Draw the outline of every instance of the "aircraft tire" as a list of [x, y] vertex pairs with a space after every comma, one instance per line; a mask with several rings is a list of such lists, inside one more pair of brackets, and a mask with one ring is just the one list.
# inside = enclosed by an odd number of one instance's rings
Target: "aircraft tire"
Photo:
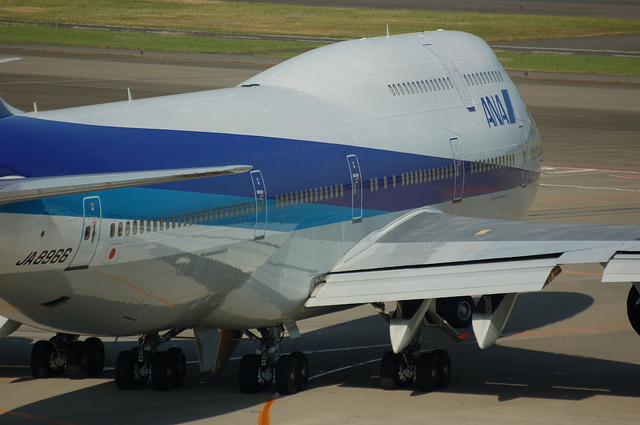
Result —
[[85, 343], [88, 347], [89, 351], [89, 369], [88, 376], [99, 376], [102, 372], [104, 368], [105, 354], [104, 344], [102, 342], [99, 338], [92, 338], [85, 339]]
[[424, 392], [431, 392], [437, 388], [437, 372], [436, 359], [434, 355], [430, 353], [423, 353], [418, 359], [416, 363], [416, 382], [418, 390]]
[[386, 352], [381, 361], [380, 368], [380, 384], [384, 390], [396, 390], [401, 386], [399, 374], [401, 360], [399, 355], [391, 352]]
[[628, 295], [627, 302], [627, 313], [629, 321], [633, 329], [640, 335], [640, 295], [634, 284], [632, 285]]
[[300, 371], [298, 383], [297, 388], [298, 391], [303, 391], [307, 389], [309, 379], [308, 372], [308, 361], [306, 355], [299, 351], [297, 351], [290, 354], [296, 359]]
[[294, 394], [297, 390], [300, 377], [300, 368], [294, 356], [289, 355], [279, 357], [276, 366], [276, 371], [275, 376], [276, 388], [279, 394], [286, 395]]
[[239, 385], [241, 393], [250, 394], [254, 394], [260, 391], [261, 387], [258, 381], [258, 377], [260, 362], [260, 357], [254, 354], [255, 355], [246, 355], [242, 357], [239, 367]]
[[436, 360], [437, 384], [437, 388], [445, 388], [449, 385], [451, 377], [451, 363], [450, 358], [448, 354], [445, 350], [439, 349], [432, 352]]
[[67, 351], [67, 359], [66, 366], [69, 379], [76, 380], [86, 379], [89, 373], [90, 367], [90, 357], [89, 348], [87, 344], [81, 341], [74, 341], [69, 344]]
[[172, 356], [174, 363], [174, 369], [176, 373], [174, 384], [173, 387], [179, 387], [183, 385], [186, 379], [186, 358], [184, 354], [183, 350], [178, 347], [173, 347], [168, 350], [168, 353]]
[[116, 359], [115, 374], [115, 382], [118, 389], [123, 390], [130, 390], [134, 389], [136, 385], [135, 372], [136, 358], [134, 352], [129, 350], [120, 352]]
[[175, 383], [176, 375], [175, 362], [171, 354], [165, 351], [162, 351], [155, 354], [151, 366], [151, 380], [154, 389], [158, 391], [167, 391], [173, 387]]
[[32, 376], [36, 379], [45, 379], [50, 377], [55, 372], [51, 366], [51, 357], [54, 352], [54, 348], [52, 343], [48, 341], [37, 341], [32, 348], [30, 359], [30, 365]]

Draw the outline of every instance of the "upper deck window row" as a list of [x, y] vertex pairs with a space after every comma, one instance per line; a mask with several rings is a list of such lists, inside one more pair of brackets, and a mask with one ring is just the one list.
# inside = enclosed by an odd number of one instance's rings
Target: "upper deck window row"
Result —
[[463, 76], [466, 86], [473, 86], [483, 84], [495, 83], [504, 81], [502, 76], [499, 71], [491, 71], [487, 72], [480, 72], [465, 74]]
[[443, 77], [431, 79], [411, 82], [392, 84], [388, 84], [389, 90], [393, 96], [405, 95], [423, 93], [450, 89], [454, 88], [453, 83], [449, 77]]

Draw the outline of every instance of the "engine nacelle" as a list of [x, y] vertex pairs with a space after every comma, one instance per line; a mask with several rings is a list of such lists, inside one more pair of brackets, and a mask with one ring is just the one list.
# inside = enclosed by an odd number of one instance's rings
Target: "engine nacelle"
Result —
[[634, 330], [640, 335], [640, 294], [638, 290], [638, 286], [640, 286], [640, 283], [634, 283], [629, 292], [627, 300], [627, 312], [630, 323]]
[[475, 308], [475, 304], [473, 298], [469, 296], [465, 297], [458, 297], [438, 299], [436, 301], [436, 312], [450, 324], [454, 328], [465, 329], [472, 325], [472, 315]]
[[473, 328], [478, 344], [481, 349], [485, 349], [494, 344], [497, 339], [504, 328], [517, 298], [517, 293], [501, 294], [486, 295], [481, 297], [474, 311], [472, 322]]
[[21, 325], [21, 323], [13, 321], [13, 320], [5, 318], [0, 316], [0, 338], [3, 338], [11, 334], [17, 330]]

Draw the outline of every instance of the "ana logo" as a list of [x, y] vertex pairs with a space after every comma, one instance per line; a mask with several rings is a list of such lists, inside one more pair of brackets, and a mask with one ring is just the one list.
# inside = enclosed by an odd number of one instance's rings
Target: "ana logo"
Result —
[[515, 124], [515, 115], [508, 91], [506, 90], [501, 90], [503, 100], [501, 100], [499, 95], [491, 96], [486, 96], [480, 99], [481, 101], [484, 112], [489, 128], [500, 125], [511, 124]]

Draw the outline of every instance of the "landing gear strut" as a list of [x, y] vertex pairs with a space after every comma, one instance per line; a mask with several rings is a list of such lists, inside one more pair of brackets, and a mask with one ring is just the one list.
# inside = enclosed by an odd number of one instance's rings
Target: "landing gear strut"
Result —
[[150, 334], [139, 337], [138, 346], [128, 351], [120, 352], [116, 360], [115, 378], [116, 386], [121, 390], [130, 390], [136, 387], [146, 385], [150, 378], [155, 390], [166, 391], [174, 387], [182, 386], [186, 377], [186, 358], [181, 348], [173, 347], [166, 351], [158, 351], [158, 346], [168, 341], [183, 331], [185, 329], [169, 330], [162, 338], [157, 334]]
[[451, 377], [451, 363], [448, 353], [444, 350], [439, 349], [429, 353], [421, 353], [422, 337], [422, 332], [418, 332], [411, 344], [400, 353], [388, 352], [383, 356], [380, 367], [380, 382], [383, 390], [395, 390], [399, 388], [408, 387], [415, 383], [418, 390], [424, 392], [428, 392], [447, 387]]
[[268, 389], [275, 381], [276, 389], [282, 395], [287, 395], [306, 389], [308, 382], [308, 362], [305, 354], [301, 352], [294, 352], [289, 355], [280, 355], [284, 333], [284, 326], [258, 329], [261, 338], [248, 331], [244, 332], [249, 338], [260, 344], [260, 349], [253, 354], [245, 355], [241, 360], [239, 368], [239, 386], [242, 393], [256, 393], [263, 389]]
[[372, 304], [389, 324], [393, 351], [387, 352], [382, 359], [380, 369], [380, 380], [382, 388], [386, 390], [392, 390], [410, 386], [415, 382], [417, 389], [424, 392], [432, 391], [438, 388], [446, 388], [450, 382], [451, 372], [451, 364], [450, 359], [446, 351], [441, 349], [428, 353], [421, 353], [423, 328], [426, 322], [425, 313], [431, 316], [433, 322], [437, 324], [457, 341], [463, 340], [455, 332], [431, 307], [435, 307], [431, 300], [399, 301], [393, 315], [388, 314], [383, 303]]
[[59, 333], [48, 341], [37, 341], [32, 348], [30, 363], [32, 375], [37, 379], [44, 379], [56, 375], [62, 375], [66, 372], [70, 379], [84, 379], [88, 377], [100, 375], [104, 367], [104, 361], [105, 355], [104, 346], [101, 340], [97, 338], [89, 338], [84, 341], [80, 341], [77, 335]]

